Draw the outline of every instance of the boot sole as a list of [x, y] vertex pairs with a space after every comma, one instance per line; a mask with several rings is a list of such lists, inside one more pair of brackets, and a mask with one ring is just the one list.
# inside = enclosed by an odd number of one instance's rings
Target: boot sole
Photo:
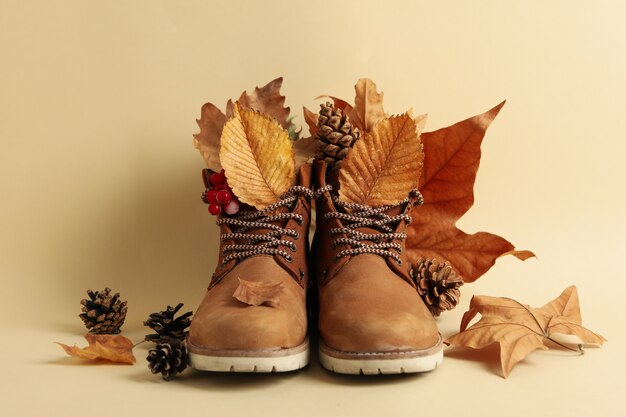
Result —
[[190, 366], [199, 371], [246, 373], [274, 373], [294, 371], [303, 368], [308, 365], [310, 356], [309, 342], [307, 338], [301, 345], [293, 348], [258, 350], [215, 350], [198, 347], [186, 342], [189, 358]]
[[324, 368], [336, 373], [355, 375], [380, 375], [430, 372], [438, 367], [443, 361], [443, 346], [441, 334], [437, 343], [432, 347], [420, 350], [379, 352], [349, 352], [341, 351], [328, 347], [320, 339], [319, 354], [320, 362]]

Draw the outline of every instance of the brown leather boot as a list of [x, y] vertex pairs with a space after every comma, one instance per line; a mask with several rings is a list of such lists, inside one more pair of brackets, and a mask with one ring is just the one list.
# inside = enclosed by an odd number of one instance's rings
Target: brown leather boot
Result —
[[[307, 334], [306, 290], [309, 276], [307, 263], [309, 254], [308, 231], [310, 222], [311, 176], [312, 167], [309, 163], [300, 169], [297, 186], [291, 188], [280, 201], [261, 211], [249, 207], [232, 216], [220, 216], [217, 221], [221, 230], [221, 243], [218, 264], [207, 292], [194, 316], [186, 343], [188, 348], [191, 366], [199, 370], [231, 372], [283, 372], [299, 369], [307, 365], [309, 360], [309, 344]], [[250, 305], [233, 297], [242, 280], [250, 282], [263, 282], [282, 287], [278, 295], [278, 303]]]
[[322, 193], [316, 201], [317, 223], [313, 246], [314, 266], [319, 292], [319, 310], [318, 324], [320, 335], [319, 357], [322, 365], [331, 371], [347, 374], [390, 374], [423, 372], [435, 369], [443, 358], [442, 340], [433, 317], [417, 293], [409, 261], [405, 251], [405, 229], [410, 219], [411, 208], [421, 203], [421, 195], [415, 189], [400, 205], [376, 209], [358, 205], [341, 203], [326, 182], [326, 164], [318, 161], [315, 166], [315, 177], [317, 192]]

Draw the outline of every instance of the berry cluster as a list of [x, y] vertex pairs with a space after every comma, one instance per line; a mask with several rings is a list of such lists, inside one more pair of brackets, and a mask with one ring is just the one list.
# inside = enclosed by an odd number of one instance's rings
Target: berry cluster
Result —
[[208, 210], [211, 215], [218, 215], [222, 213], [222, 211], [229, 215], [236, 214], [239, 210], [239, 202], [228, 185], [226, 179], [223, 168], [219, 173], [213, 173], [210, 177], [210, 184], [209, 186], [202, 195], [202, 200], [208, 204], [209, 204]]

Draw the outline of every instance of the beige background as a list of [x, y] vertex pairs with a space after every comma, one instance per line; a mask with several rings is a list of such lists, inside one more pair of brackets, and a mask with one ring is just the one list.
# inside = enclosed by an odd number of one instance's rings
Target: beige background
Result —
[[[535, 1], [412, 2], [186, 1], [0, 1], [0, 258], [2, 334], [0, 413], [5, 416], [142, 415], [310, 415], [357, 416], [405, 415], [616, 416], [625, 412], [624, 258], [625, 208], [626, 7], [623, 2]], [[316, 95], [330, 93], [350, 100], [357, 77], [372, 77], [385, 93], [387, 111], [429, 112], [429, 131], [487, 110], [505, 98], [509, 101], [486, 136], [476, 188], [476, 205], [459, 223], [466, 231], [491, 230], [538, 254], [537, 260], [502, 259], [480, 281], [464, 288], [462, 306], [438, 320], [444, 336], [454, 333], [472, 294], [504, 295], [541, 306], [570, 284], [578, 285], [585, 324], [609, 338], [609, 344], [579, 357], [561, 351], [533, 353], [505, 380], [497, 375], [497, 362], [475, 353], [448, 355], [442, 367], [432, 374], [412, 377], [352, 378], [325, 373], [316, 362], [298, 374], [270, 376], [213, 375], [190, 372], [176, 382], [164, 383], [145, 369], [145, 348], [139, 348], [137, 366], [87, 366], [67, 358], [51, 341], [80, 342], [79, 300], [87, 288], [113, 287], [129, 300], [130, 310], [125, 334], [138, 341], [143, 333], [141, 322], [149, 312], [182, 300], [191, 310], [198, 304], [216, 261], [217, 230], [200, 200], [202, 159], [190, 143], [201, 104], [209, 100], [223, 107], [227, 99], [283, 74], [284, 90], [297, 122], [302, 123], [301, 106], [317, 107]]]

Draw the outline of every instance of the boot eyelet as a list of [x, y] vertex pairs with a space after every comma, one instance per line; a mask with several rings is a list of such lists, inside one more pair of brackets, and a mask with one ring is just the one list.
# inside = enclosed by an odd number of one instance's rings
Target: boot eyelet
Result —
[[295, 231], [295, 235], [293, 237], [294, 240], [299, 240], [300, 236], [300, 235], [298, 231]]
[[287, 255], [286, 257], [285, 255], [285, 259], [288, 263], [292, 263], [293, 261], [293, 257], [289, 255]]
[[397, 260], [396, 259], [396, 263], [399, 265], [397, 266], [402, 266], [403, 263], [401, 259]]

